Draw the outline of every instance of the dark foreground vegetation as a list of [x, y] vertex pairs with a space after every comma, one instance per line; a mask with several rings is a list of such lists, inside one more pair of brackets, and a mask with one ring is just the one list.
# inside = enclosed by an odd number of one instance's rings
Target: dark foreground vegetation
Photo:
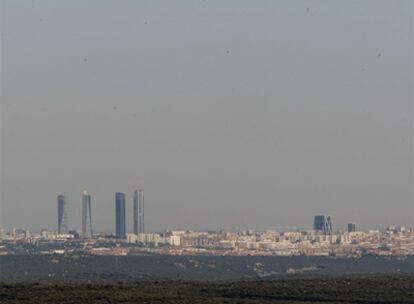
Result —
[[15, 303], [132, 303], [251, 303], [391, 303], [414, 303], [414, 277], [410, 275], [376, 275], [362, 276], [356, 276], [333, 278], [294, 278], [242, 281], [205, 282], [185, 281], [140, 281], [133, 283], [94, 284], [43, 282], [21, 283], [0, 283], [0, 303], [4, 304]]

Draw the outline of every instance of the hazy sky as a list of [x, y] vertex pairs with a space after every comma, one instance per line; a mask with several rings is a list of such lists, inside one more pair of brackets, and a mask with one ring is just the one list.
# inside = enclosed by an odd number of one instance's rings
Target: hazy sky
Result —
[[135, 187], [144, 188], [146, 208], [146, 227], [151, 230], [170, 228], [220, 229], [285, 227], [289, 226], [310, 227], [315, 214], [331, 214], [335, 228], [344, 228], [349, 220], [361, 227], [411, 224], [413, 217], [412, 131], [413, 69], [413, 1], [363, 1], [153, 1], [29, 1], [1, 0], [1, 224], [6, 228], [16, 227], [57, 229], [56, 196], [61, 193], [69, 195], [69, 228], [81, 228], [81, 189], [88, 189], [92, 195], [93, 228], [113, 230], [115, 225], [114, 191], [127, 192], [128, 232], [132, 225], [132, 192]]

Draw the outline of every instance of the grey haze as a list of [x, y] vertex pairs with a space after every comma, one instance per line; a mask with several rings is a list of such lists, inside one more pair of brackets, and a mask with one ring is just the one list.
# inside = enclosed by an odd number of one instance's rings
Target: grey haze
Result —
[[94, 230], [115, 230], [114, 192], [119, 191], [127, 193], [127, 230], [132, 231], [132, 198], [134, 188], [144, 188], [147, 230], [171, 228], [220, 229], [288, 227], [311, 227], [314, 214], [330, 214], [335, 228], [344, 228], [349, 220], [363, 228], [412, 223], [413, 213], [412, 142], [413, 57], [413, 1], [153, 1], [27, 1], [1, 0], [1, 224], [6, 228], [16, 227], [57, 229], [56, 196], [61, 193], [69, 196], [69, 227], [81, 229], [81, 190], [91, 191]]

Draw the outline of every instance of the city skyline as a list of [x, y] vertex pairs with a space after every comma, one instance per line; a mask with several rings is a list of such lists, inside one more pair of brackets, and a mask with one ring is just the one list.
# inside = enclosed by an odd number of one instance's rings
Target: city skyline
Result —
[[122, 228], [125, 202], [125, 194], [117, 192], [115, 196], [116, 200], [116, 207], [117, 229], [116, 234], [96, 233], [93, 238], [80, 238], [76, 231], [71, 231], [67, 234], [58, 234], [54, 231], [43, 230], [35, 232], [24, 229], [15, 229], [7, 231], [0, 227], [0, 241], [7, 245], [0, 248], [0, 255], [15, 254], [19, 252], [25, 255], [65, 254], [110, 255], [138, 255], [152, 253], [163, 255], [205, 255], [228, 256], [311, 256], [347, 257], [352, 258], [367, 256], [408, 257], [414, 254], [414, 227], [390, 226], [385, 230], [371, 229], [367, 231], [348, 231], [356, 228], [352, 223], [352, 229], [331, 232], [321, 230], [329, 221], [329, 216], [315, 216], [315, 229], [306, 231], [278, 231], [270, 229], [263, 231], [244, 230], [240, 231], [202, 231], [171, 229], [160, 232], [138, 233], [125, 233]]
[[[127, 194], [120, 192], [115, 192], [115, 222], [114, 229], [107, 227], [98, 229], [98, 233], [114, 231], [117, 239], [125, 238], [127, 233], [135, 233], [133, 234], [145, 233], [144, 224], [144, 197], [142, 189], [134, 189], [130, 205], [128, 203]], [[320, 231], [324, 234], [328, 235], [336, 231], [342, 231], [355, 232], [356, 226], [366, 228], [364, 229], [377, 228], [385, 229], [386, 227], [401, 226], [399, 223], [385, 226], [384, 225], [372, 227], [371, 226], [357, 225], [357, 223], [348, 221], [341, 227], [335, 227], [332, 223], [331, 215], [315, 215], [311, 224], [305, 225], [298, 225], [291, 223], [291, 225], [283, 226], [272, 225], [258, 230], [258, 231], [277, 228], [282, 228], [281, 231], [285, 231], [289, 229], [298, 230], [311, 230]], [[94, 235], [92, 228], [93, 217], [92, 196], [88, 190], [82, 190], [81, 197], [82, 213], [81, 211], [82, 224], [80, 228], [80, 236], [88, 238]], [[65, 234], [69, 231], [78, 231], [78, 227], [69, 225], [68, 204], [68, 195], [59, 194], [57, 197], [57, 232]], [[173, 227], [162, 227], [152, 231], [161, 231], [167, 229], [177, 229], [194, 230], [190, 227], [182, 226], [175, 226]], [[223, 229], [219, 227], [211, 227], [203, 229], [196, 229], [196, 231], [217, 231]], [[228, 231], [247, 230], [252, 228], [250, 225], [243, 228], [234, 227]], [[35, 232], [48, 227], [34, 228]], [[28, 228], [25, 226], [12, 226], [13, 228], [20, 227]], [[5, 228], [0, 222], [0, 227]]]
[[[219, 5], [213, 1], [165, 3], [158, 0], [144, 2], [56, 1], [2, 1], [1, 106], [1, 167], [0, 224], [5, 227], [56, 228], [56, 194], [63, 193], [72, 199], [68, 213], [71, 226], [80, 227], [82, 207], [78, 202], [79, 190], [85, 187], [92, 193], [92, 228], [100, 230], [113, 228], [113, 191], [132, 194], [137, 185], [145, 189], [145, 197], [151, 203], [146, 206], [145, 229], [149, 231], [178, 226], [190, 229], [262, 229], [273, 226], [313, 226], [308, 215], [329, 214], [341, 228], [352, 220], [361, 228], [411, 224], [413, 215], [413, 118], [412, 114], [413, 52], [412, 1], [367, 0], [362, 2], [334, 1], [272, 1], [254, 2], [231, 0]], [[129, 214], [132, 207], [129, 199], [127, 206]]]
[[[132, 201], [132, 213], [133, 221], [132, 229], [128, 228], [126, 220], [129, 214], [126, 210], [127, 202], [125, 193], [119, 192], [115, 192], [115, 235], [117, 239], [125, 239], [127, 232], [132, 230], [132, 233], [136, 234], [145, 233], [144, 218], [144, 197], [142, 189], [138, 190], [135, 188]], [[93, 237], [92, 226], [92, 218], [91, 195], [86, 189], [82, 193], [82, 228], [81, 237]], [[69, 231], [67, 209], [68, 207], [67, 196], [63, 195], [58, 195], [58, 203], [57, 207], [58, 211], [58, 228], [57, 230], [59, 234], [65, 234]], [[322, 232], [323, 234], [328, 235], [332, 234], [334, 230], [331, 218], [331, 216], [321, 215], [315, 215], [313, 223], [313, 230]], [[355, 232], [356, 223], [347, 223], [346, 229], [350, 232]], [[86, 230], [90, 229], [90, 233]]]
[[414, 0], [389, 0], [337, 1], [315, 0], [139, 1], [89, 0], [54, 1], [0, 0], [0, 297], [8, 302], [127, 303], [291, 303], [408, 303], [414, 287], [414, 35]]
[[[132, 203], [133, 208], [132, 210], [133, 224], [131, 230], [126, 223], [126, 218], [130, 215], [126, 210], [127, 203], [126, 194], [121, 192], [115, 192], [115, 235], [116, 239], [125, 239], [127, 234], [127, 233], [140, 234], [145, 233], [144, 224], [144, 197], [142, 188], [139, 190], [135, 189], [133, 194]], [[86, 190], [82, 190], [82, 225], [81, 236], [84, 238], [93, 238], [92, 225], [92, 219], [91, 194]], [[68, 216], [67, 212], [68, 206], [68, 196], [60, 194], [57, 197], [57, 234], [67, 234], [70, 230], [73, 232], [77, 230], [73, 226], [71, 230], [68, 224]], [[335, 231], [342, 231], [340, 228], [334, 229], [331, 216], [327, 215], [315, 215], [313, 222], [313, 230], [321, 232], [326, 235], [330, 235]], [[356, 232], [356, 223], [351, 222], [346, 224], [346, 230], [349, 232]], [[90, 233], [86, 230], [90, 229]]]
[[[115, 192], [115, 225], [113, 229], [107, 227], [98, 229], [98, 233], [114, 231], [117, 239], [123, 239], [127, 233], [135, 233], [133, 234], [145, 233], [144, 224], [144, 197], [142, 189], [134, 189], [131, 201], [131, 208], [129, 206], [126, 194], [121, 192]], [[263, 228], [262, 230], [277, 228], [282, 228], [282, 231], [290, 229], [297, 230], [311, 230], [320, 231], [324, 234], [328, 235], [336, 231], [343, 231], [354, 232], [358, 223], [347, 221], [344, 227], [333, 227], [331, 215], [315, 215], [311, 225], [305, 225], [299, 226], [294, 224], [281, 227], [273, 225]], [[92, 196], [90, 192], [86, 190], [82, 190], [81, 198], [82, 212], [81, 211], [82, 224], [80, 228], [80, 236], [90, 238], [94, 233], [92, 229]], [[69, 226], [68, 204], [68, 195], [59, 194], [57, 197], [57, 232], [64, 234], [70, 231], [78, 231], [78, 228], [74, 226]], [[159, 231], [172, 228], [194, 230], [190, 227], [185, 227], [176, 226], [172, 227], [163, 227], [152, 231]], [[394, 223], [393, 225], [370, 227], [365, 227], [362, 225], [365, 229], [376, 228], [396, 227], [401, 225]], [[247, 226], [243, 228], [235, 227], [228, 231], [248, 230], [253, 227]], [[212, 227], [204, 229], [195, 229], [197, 230], [216, 231], [223, 228]], [[38, 231], [47, 227], [42, 227], [33, 230]], [[0, 222], [0, 227], [5, 228]], [[133, 219], [131, 221], [127, 220], [129, 218]], [[27, 226], [20, 226], [25, 228]]]
[[[125, 239], [128, 232], [132, 230], [133, 234], [140, 234], [145, 233], [144, 224], [144, 197], [142, 189], [138, 190], [135, 188], [132, 201], [133, 209], [132, 210], [133, 224], [132, 229], [127, 226], [126, 219], [129, 214], [126, 210], [127, 203], [126, 194], [121, 192], [115, 192], [115, 235], [116, 239]], [[91, 224], [92, 222], [91, 195], [88, 191], [84, 190], [82, 194], [82, 229], [81, 236], [85, 238], [92, 238], [93, 236]], [[57, 207], [58, 215], [58, 234], [65, 234], [69, 232], [67, 209], [68, 207], [67, 196], [63, 195], [58, 195], [58, 203]], [[315, 215], [313, 223], [313, 230], [322, 232], [325, 235], [331, 235], [334, 231], [334, 227], [332, 221], [331, 216], [327, 215]], [[345, 229], [349, 232], [356, 232], [356, 223], [348, 223]], [[88, 221], [90, 224], [90, 233], [87, 233]], [[339, 227], [337, 230], [341, 230]]]
[[[125, 239], [127, 232], [131, 230], [127, 228], [126, 219], [128, 215], [129, 215], [126, 210], [127, 203], [126, 194], [121, 192], [115, 192], [115, 235], [117, 239]], [[144, 216], [144, 196], [142, 188], [141, 190], [134, 189], [132, 202], [133, 208], [132, 214], [133, 220], [132, 232], [135, 234], [145, 233]], [[87, 190], [83, 190], [82, 195], [82, 227], [81, 236], [90, 238], [93, 236], [92, 229], [92, 218], [91, 195]], [[57, 206], [58, 216], [58, 234], [65, 234], [69, 232], [67, 211], [68, 205], [68, 198], [64, 195], [58, 195], [58, 202]], [[322, 215], [314, 215], [313, 230], [320, 231], [324, 234], [329, 235], [333, 233], [333, 224], [330, 216]], [[347, 228], [348, 232], [355, 231], [356, 223], [348, 223]], [[91, 232], [87, 232], [89, 228]]]

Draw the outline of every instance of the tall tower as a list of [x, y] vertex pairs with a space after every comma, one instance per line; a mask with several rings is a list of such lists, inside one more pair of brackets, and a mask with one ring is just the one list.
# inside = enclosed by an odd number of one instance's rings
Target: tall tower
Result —
[[136, 190], [134, 191], [133, 202], [133, 232], [134, 234], [138, 234], [139, 233], [138, 218], [138, 207], [139, 203], [138, 190]]
[[68, 223], [67, 204], [67, 197], [64, 195], [58, 195], [57, 199], [58, 219], [58, 234], [64, 234], [68, 233]]
[[134, 234], [143, 233], [144, 233], [144, 199], [143, 190], [136, 190], [134, 191], [133, 204], [133, 216], [134, 230]]
[[126, 194], [117, 192], [115, 195], [116, 219], [116, 238], [119, 239], [125, 239], [126, 237], [126, 231], [125, 210], [125, 195]]
[[92, 232], [92, 227], [91, 206], [91, 196], [89, 192], [85, 190], [82, 195], [82, 237], [85, 238], [92, 238], [93, 233]]
[[318, 215], [314, 217], [314, 230], [321, 231], [323, 234], [328, 235], [332, 234], [332, 224], [331, 217], [329, 216], [322, 215]]
[[144, 195], [143, 190], [140, 190], [141, 200], [142, 204], [141, 202], [140, 215], [140, 225], [141, 233], [145, 233], [145, 229], [144, 214]]
[[134, 193], [134, 233], [136, 234], [145, 232], [144, 217], [144, 190], [135, 190]]
[[354, 223], [348, 223], [347, 228], [348, 232], [355, 232], [356, 230], [356, 224]]

